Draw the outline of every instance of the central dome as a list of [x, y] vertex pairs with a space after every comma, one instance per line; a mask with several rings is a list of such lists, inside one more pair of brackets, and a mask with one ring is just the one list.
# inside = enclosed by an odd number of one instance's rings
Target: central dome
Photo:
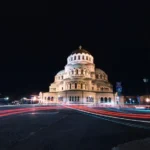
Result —
[[76, 50], [71, 53], [72, 54], [84, 53], [87, 54], [91, 55], [90, 52], [89, 52], [86, 50], [81, 47], [83, 46], [79, 46], [79, 49]]

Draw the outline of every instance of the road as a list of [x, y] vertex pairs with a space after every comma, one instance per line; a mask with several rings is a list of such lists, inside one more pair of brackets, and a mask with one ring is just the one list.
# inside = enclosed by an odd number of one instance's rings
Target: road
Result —
[[[150, 126], [144, 123], [139, 125], [139, 123], [128, 121], [112, 119], [105, 117], [98, 117], [94, 115], [91, 115], [84, 113], [72, 109], [59, 107], [51, 110], [42, 111], [38, 111], [18, 114], [0, 118], [0, 150], [61, 150], [106, 150], [111, 150], [113, 147], [126, 142], [139, 139], [142, 139], [150, 136], [150, 129], [145, 127]], [[3, 106], [0, 110], [13, 109], [15, 107], [10, 107], [4, 108]], [[22, 106], [17, 106], [18, 109]], [[28, 107], [27, 105], [23, 108]]]

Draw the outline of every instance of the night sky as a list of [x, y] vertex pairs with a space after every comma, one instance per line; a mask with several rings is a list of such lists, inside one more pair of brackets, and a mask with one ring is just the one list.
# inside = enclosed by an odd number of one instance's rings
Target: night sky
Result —
[[144, 7], [137, 3], [121, 2], [102, 1], [99, 3], [92, 4], [87, 2], [85, 3], [67, 3], [67, 5], [63, 2], [48, 8], [47, 6], [43, 6], [33, 9], [29, 8], [27, 14], [24, 7], [22, 11], [20, 7], [18, 14], [16, 10], [10, 14], [4, 16], [0, 23], [0, 69], [1, 73], [0, 80], [0, 93], [7, 95], [16, 99], [26, 95], [37, 94], [41, 91], [48, 91], [50, 83], [54, 81], [54, 75], [59, 71], [63, 69], [66, 64], [66, 60], [73, 50], [77, 49], [80, 45], [94, 56], [96, 67], [105, 71], [108, 75], [110, 81], [114, 86], [115, 91], [115, 83], [118, 81], [122, 82], [123, 89], [123, 93], [127, 95], [139, 95], [145, 92], [143, 80], [142, 82], [143, 77], [150, 78], [150, 49], [149, 22], [146, 21], [150, 19], [149, 18]]

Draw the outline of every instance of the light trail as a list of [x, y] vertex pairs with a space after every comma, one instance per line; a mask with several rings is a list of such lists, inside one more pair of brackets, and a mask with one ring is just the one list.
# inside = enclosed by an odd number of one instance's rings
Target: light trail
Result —
[[[99, 117], [105, 117], [114, 119], [118, 119], [128, 121], [138, 122], [145, 123], [150, 123], [150, 121], [140, 120], [132, 119], [117, 117], [107, 115], [99, 114], [91, 112], [86, 111], [84, 110], [72, 108], [73, 107], [65, 106], [68, 108], [79, 111], [84, 113], [93, 115]], [[105, 118], [105, 120], [109, 120], [107, 119]], [[113, 122], [115, 122], [114, 120]]]
[[64, 107], [59, 108], [61, 107], [57, 108], [59, 107], [53, 107], [55, 106], [51, 107], [50, 106], [46, 107], [45, 106], [43, 107], [39, 107], [25, 108], [20, 109], [6, 110], [1, 110], [0, 113], [0, 117], [2, 117], [12, 115], [24, 113], [32, 112], [39, 111], [54, 110], [62, 109]]
[[104, 115], [112, 116], [117, 117], [134, 118], [132, 119], [150, 119], [150, 114], [132, 114], [128, 113], [128, 114], [121, 112], [115, 112], [103, 110], [99, 110], [91, 108], [89, 108], [85, 106], [77, 106], [73, 105], [71, 106], [70, 104], [70, 107], [77, 109], [83, 110], [86, 111], [93, 113]]

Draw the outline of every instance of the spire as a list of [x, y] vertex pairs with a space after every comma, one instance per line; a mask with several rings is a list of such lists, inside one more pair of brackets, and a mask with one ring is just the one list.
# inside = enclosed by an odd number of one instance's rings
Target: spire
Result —
[[80, 51], [82, 48], [81, 44], [79, 47]]

